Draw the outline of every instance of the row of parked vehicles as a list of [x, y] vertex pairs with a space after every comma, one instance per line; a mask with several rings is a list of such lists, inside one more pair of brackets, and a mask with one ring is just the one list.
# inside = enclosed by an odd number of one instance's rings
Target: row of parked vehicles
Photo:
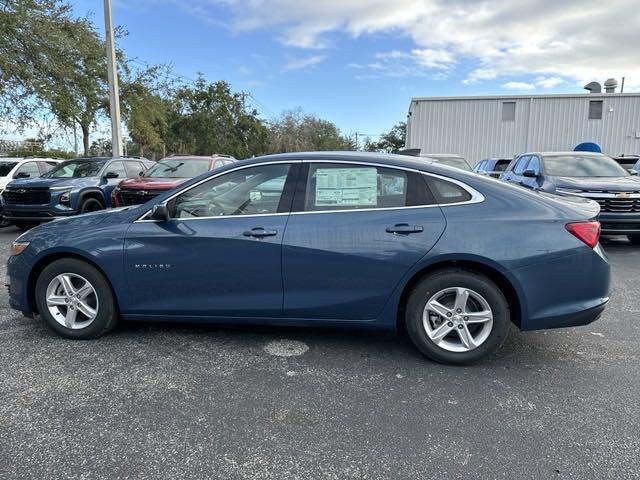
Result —
[[407, 150], [402, 153], [416, 156], [427, 157], [432, 161], [478, 173], [533, 190], [567, 197], [586, 198], [597, 202], [600, 207], [599, 219], [601, 223], [602, 233], [608, 235], [626, 235], [633, 244], [640, 244], [640, 155], [625, 155], [614, 157], [592, 152], [531, 152], [518, 155], [511, 159], [503, 158], [491, 158], [480, 161], [472, 168], [460, 155], [426, 154], [416, 150]]
[[63, 161], [52, 159], [5, 159], [0, 162], [0, 187], [2, 191], [2, 212], [4, 225], [12, 224], [24, 230], [51, 219], [101, 210], [106, 208], [141, 204], [193, 177], [236, 161], [233, 157], [225, 155], [206, 156], [173, 156], [157, 162], [137, 157], [110, 158], [106, 157], [89, 157]]

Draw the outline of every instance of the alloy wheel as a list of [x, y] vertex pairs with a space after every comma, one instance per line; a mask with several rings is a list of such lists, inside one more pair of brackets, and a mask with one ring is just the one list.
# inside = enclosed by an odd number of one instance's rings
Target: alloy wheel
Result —
[[89, 281], [77, 274], [71, 273], [62, 273], [53, 278], [48, 285], [46, 292], [46, 302], [48, 310], [57, 323], [70, 329], [81, 329], [90, 325], [96, 318], [99, 306], [97, 293]]
[[423, 326], [429, 338], [439, 347], [450, 352], [465, 352], [475, 349], [484, 343], [490, 335], [493, 324], [493, 312], [484, 297], [475, 291], [464, 287], [450, 287], [442, 290], [433, 295], [426, 303], [423, 313]]

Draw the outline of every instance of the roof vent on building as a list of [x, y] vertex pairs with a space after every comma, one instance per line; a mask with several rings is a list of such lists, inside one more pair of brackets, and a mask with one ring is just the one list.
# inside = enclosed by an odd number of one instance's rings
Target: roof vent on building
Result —
[[618, 84], [617, 80], [614, 78], [610, 78], [606, 80], [604, 84], [606, 94], [607, 93], [615, 93], [616, 87], [617, 89]]
[[602, 89], [600, 83], [593, 81], [584, 86], [583, 88], [591, 93], [597, 94], [601, 93]]

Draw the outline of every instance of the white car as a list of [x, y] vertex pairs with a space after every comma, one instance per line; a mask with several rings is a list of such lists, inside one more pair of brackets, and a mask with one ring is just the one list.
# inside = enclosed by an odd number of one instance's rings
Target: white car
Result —
[[34, 157], [20, 158], [0, 157], [0, 194], [4, 191], [8, 183], [17, 178], [23, 178], [38, 177], [50, 170], [62, 160], [47, 158], [38, 158]]

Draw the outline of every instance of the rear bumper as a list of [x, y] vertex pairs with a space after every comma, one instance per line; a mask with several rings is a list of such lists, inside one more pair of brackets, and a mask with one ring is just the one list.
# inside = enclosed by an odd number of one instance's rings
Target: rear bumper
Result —
[[585, 325], [597, 320], [608, 303], [610, 294], [610, 266], [599, 244], [593, 251], [587, 247], [581, 248], [581, 252], [551, 261], [528, 266], [509, 272], [523, 291], [520, 296], [522, 317], [520, 326], [521, 330], [533, 330], [568, 327]]
[[599, 218], [601, 224], [602, 234], [611, 235], [638, 234], [640, 233], [640, 213], [621, 213], [601, 212]]

